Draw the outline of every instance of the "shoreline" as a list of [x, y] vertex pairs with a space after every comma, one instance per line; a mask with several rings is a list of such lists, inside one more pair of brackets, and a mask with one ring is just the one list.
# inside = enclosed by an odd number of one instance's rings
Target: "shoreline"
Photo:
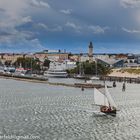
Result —
[[67, 87], [82, 88], [88, 88], [86, 89], [95, 88], [101, 88], [104, 86], [100, 84], [95, 84], [81, 83], [76, 83], [72, 84], [62, 83], [49, 82], [48, 80], [44, 81], [46, 80], [42, 81], [44, 80], [30, 79], [28, 77], [28, 79], [21, 77], [23, 78], [17, 77], [19, 78], [16, 77], [0, 75], [0, 78], [7, 79], [15, 80], [18, 81], [22, 81], [36, 83], [46, 84], [54, 86], [63, 86]]

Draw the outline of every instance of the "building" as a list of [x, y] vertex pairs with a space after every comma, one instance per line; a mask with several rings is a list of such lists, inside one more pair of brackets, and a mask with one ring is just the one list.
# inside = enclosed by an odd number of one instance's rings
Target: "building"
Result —
[[88, 48], [88, 50], [89, 62], [92, 62], [93, 60], [93, 46], [91, 41]]
[[80, 58], [79, 54], [69, 54], [69, 60], [74, 61], [72, 62], [77, 62], [81, 59]]
[[7, 53], [1, 53], [0, 56], [0, 60], [2, 63], [3, 64], [6, 62], [10, 63], [11, 64], [12, 64], [17, 61], [18, 58], [20, 57], [24, 57], [25, 55], [26, 54], [21, 54]]
[[109, 55], [107, 54], [98, 54], [94, 55], [95, 60], [96, 59], [99, 59], [104, 60], [105, 59], [109, 59]]
[[122, 59], [116, 60], [118, 59], [97, 59], [97, 63], [99, 63], [105, 66], [105, 67], [109, 67], [114, 68], [124, 67], [124, 60]]
[[124, 62], [126, 64], [123, 66], [128, 67], [140, 67], [140, 55], [138, 54], [128, 54], [127, 56], [127, 60], [126, 58]]
[[43, 60], [48, 59], [52, 61], [63, 61], [68, 59], [68, 53], [62, 52], [60, 50], [56, 52], [51, 52], [44, 50], [46, 51], [40, 52], [38, 52], [34, 54], [36, 58], [40, 59], [38, 60]]
[[88, 53], [81, 53], [79, 56], [79, 62], [83, 62], [87, 61], [92, 62], [96, 59], [93, 58], [93, 46], [91, 41], [88, 47]]
[[137, 58], [137, 63], [140, 64], [140, 54]]

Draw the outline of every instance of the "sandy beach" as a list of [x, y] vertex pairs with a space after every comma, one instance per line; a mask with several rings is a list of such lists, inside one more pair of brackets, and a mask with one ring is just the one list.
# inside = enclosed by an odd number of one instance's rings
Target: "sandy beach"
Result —
[[120, 69], [113, 69], [112, 73], [107, 76], [123, 77], [133, 78], [137, 78], [140, 77], [140, 74], [137, 74], [125, 72], [121, 72]]

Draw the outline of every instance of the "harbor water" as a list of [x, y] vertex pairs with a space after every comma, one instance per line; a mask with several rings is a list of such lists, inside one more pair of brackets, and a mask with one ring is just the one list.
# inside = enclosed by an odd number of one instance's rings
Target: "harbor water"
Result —
[[[7, 136], [13, 136], [12, 140], [23, 139], [28, 138], [26, 139], [45, 140], [140, 140], [140, 132], [139, 134], [140, 126], [140, 84], [126, 84], [126, 91], [122, 93], [122, 83], [117, 83], [117, 88], [110, 88], [109, 90], [118, 107], [119, 110], [116, 117], [100, 114], [98, 108], [93, 106], [93, 89], [86, 89], [82, 92], [80, 88], [65, 87], [61, 86], [53, 86], [46, 84], [26, 82], [7, 79], [0, 79], [0, 139], [5, 140]], [[80, 82], [80, 80], [68, 79], [54, 79], [50, 81], [69, 83]], [[106, 83], [112, 86], [111, 82]], [[98, 81], [97, 83], [103, 83]], [[19, 136], [25, 136], [24, 138]]]

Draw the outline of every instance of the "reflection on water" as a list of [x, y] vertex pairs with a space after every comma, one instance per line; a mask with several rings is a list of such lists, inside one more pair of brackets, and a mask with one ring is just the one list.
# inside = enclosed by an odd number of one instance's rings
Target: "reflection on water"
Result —
[[[140, 85], [134, 84], [127, 84], [126, 92], [121, 92], [122, 83], [118, 83], [116, 88], [109, 89], [120, 110], [116, 117], [107, 116], [96, 112], [97, 110], [90, 105], [93, 103], [93, 89], [82, 91], [78, 88], [74, 88], [58, 86], [51, 86], [44, 84], [21, 82], [12, 80], [8, 80], [0, 79], [0, 135], [32, 135], [39, 136], [41, 140], [80, 140], [119, 140], [133, 140], [140, 139], [140, 135], [139, 131], [140, 127], [140, 95], [139, 91]], [[75, 80], [71, 79], [61, 79], [62, 82], [75, 82]], [[112, 85], [112, 82], [107, 84]]]

